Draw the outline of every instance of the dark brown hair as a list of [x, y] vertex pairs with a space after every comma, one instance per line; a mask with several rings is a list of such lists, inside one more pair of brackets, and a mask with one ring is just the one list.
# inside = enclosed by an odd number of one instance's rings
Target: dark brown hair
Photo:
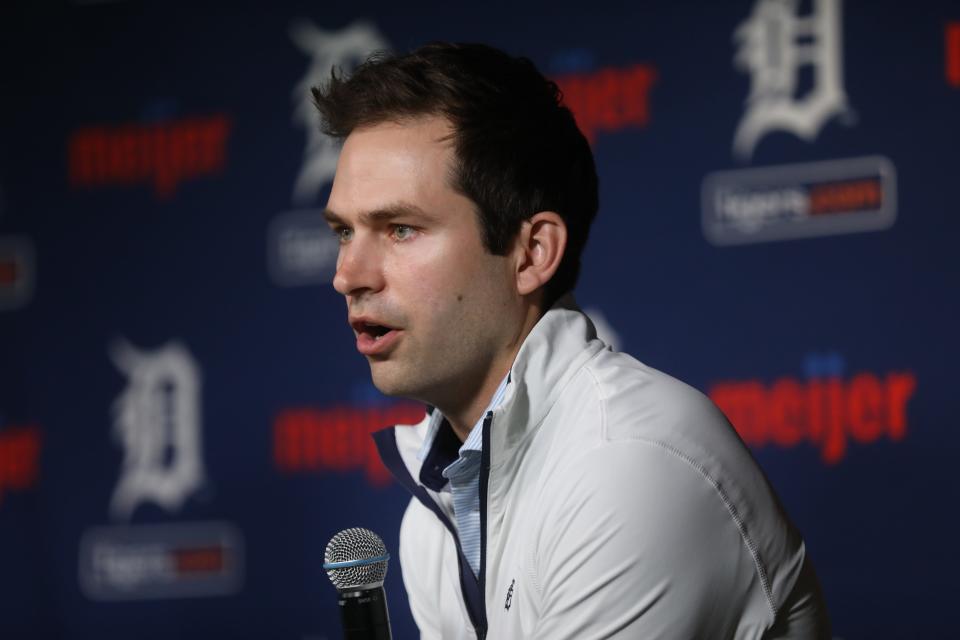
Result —
[[580, 257], [598, 207], [597, 177], [591, 149], [563, 100], [557, 85], [543, 76], [528, 59], [515, 57], [483, 44], [431, 43], [404, 55], [374, 54], [348, 77], [335, 67], [327, 84], [312, 90], [321, 118], [321, 128], [326, 134], [343, 139], [358, 127], [418, 116], [442, 115], [452, 123], [456, 163], [451, 176], [451, 186], [476, 203], [486, 248], [495, 255], [504, 255], [523, 222], [539, 211], [555, 211], [563, 218], [568, 230], [567, 247], [557, 272], [545, 286], [544, 308], [575, 286], [580, 266]]

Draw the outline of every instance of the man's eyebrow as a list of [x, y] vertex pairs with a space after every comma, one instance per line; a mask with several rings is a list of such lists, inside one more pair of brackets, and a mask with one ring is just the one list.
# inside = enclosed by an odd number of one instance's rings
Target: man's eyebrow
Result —
[[[415, 205], [404, 203], [399, 203], [369, 211], [364, 212], [359, 215], [360, 222], [367, 225], [388, 222], [397, 218], [417, 218], [431, 221], [437, 219]], [[325, 207], [322, 214], [328, 223], [346, 225], [346, 221], [339, 215], [330, 209]]]
[[330, 224], [343, 224], [342, 218], [337, 214], [328, 208], [323, 208], [322, 214], [325, 220]]

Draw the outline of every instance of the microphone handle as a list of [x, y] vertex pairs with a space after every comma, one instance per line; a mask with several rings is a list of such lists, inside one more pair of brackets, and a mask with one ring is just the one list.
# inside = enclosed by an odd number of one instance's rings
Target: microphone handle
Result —
[[371, 589], [338, 591], [338, 602], [344, 634], [344, 640], [392, 640], [392, 636], [384, 589], [380, 586]]

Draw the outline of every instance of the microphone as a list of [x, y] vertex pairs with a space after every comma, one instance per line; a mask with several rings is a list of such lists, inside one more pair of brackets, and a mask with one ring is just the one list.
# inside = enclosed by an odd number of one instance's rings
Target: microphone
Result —
[[376, 533], [364, 528], [350, 528], [337, 533], [326, 546], [323, 567], [338, 592], [338, 601], [345, 640], [391, 640], [392, 636], [383, 585], [389, 557], [382, 539]]

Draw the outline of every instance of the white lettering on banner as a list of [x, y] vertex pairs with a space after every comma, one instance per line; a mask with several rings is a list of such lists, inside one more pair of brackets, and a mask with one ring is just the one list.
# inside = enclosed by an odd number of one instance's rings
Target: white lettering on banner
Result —
[[334, 175], [339, 155], [339, 142], [322, 133], [318, 128], [316, 112], [312, 102], [311, 88], [329, 80], [331, 70], [335, 67], [348, 72], [375, 51], [389, 49], [388, 43], [370, 23], [358, 21], [341, 30], [326, 30], [316, 27], [311, 21], [301, 20], [294, 23], [289, 30], [290, 37], [299, 49], [311, 58], [311, 63], [306, 73], [293, 90], [293, 98], [295, 103], [294, 120], [307, 131], [308, 136], [303, 163], [295, 184], [293, 198], [300, 205], [311, 204], [315, 201], [322, 187], [331, 181]]
[[742, 192], [727, 190], [718, 190], [716, 196], [716, 208], [719, 220], [726, 224], [735, 226], [744, 232], [751, 232], [777, 221], [803, 218], [807, 216], [809, 211], [809, 197], [803, 190], [796, 188], [775, 188], [764, 191]]
[[[843, 84], [842, 57], [841, 0], [814, 0], [813, 12], [803, 17], [797, 16], [799, 0], [757, 0], [750, 17], [737, 28], [734, 35], [740, 46], [734, 61], [736, 67], [751, 73], [751, 87], [746, 103], [747, 109], [736, 130], [733, 146], [735, 156], [748, 161], [761, 138], [771, 131], [788, 131], [808, 142], [813, 140], [830, 117], [850, 112]], [[797, 96], [801, 69], [811, 67], [813, 87], [802, 96]]]
[[897, 185], [895, 167], [890, 159], [880, 156], [854, 158], [716, 172], [706, 175], [702, 188], [702, 225], [706, 238], [716, 246], [882, 230], [892, 226], [896, 218]]
[[141, 601], [158, 599], [220, 596], [234, 594], [242, 588], [244, 580], [244, 543], [241, 531], [229, 522], [212, 522], [142, 525], [123, 525], [88, 529], [81, 538], [78, 564], [80, 589], [90, 599], [96, 601]]
[[93, 566], [101, 575], [109, 575], [116, 586], [128, 590], [133, 589], [149, 581], [151, 576], [175, 574], [175, 568], [172, 557], [162, 545], [153, 544], [125, 547], [117, 545], [105, 545], [95, 549], [93, 555]]
[[205, 476], [202, 459], [200, 412], [200, 374], [198, 366], [185, 347], [175, 342], [151, 352], [139, 350], [123, 340], [111, 347], [111, 357], [118, 369], [128, 377], [128, 385], [114, 403], [114, 434], [123, 446], [124, 454], [121, 476], [111, 498], [110, 511], [115, 519], [129, 519], [140, 502], [150, 501], [169, 511], [177, 510], [187, 498], [202, 486]]

